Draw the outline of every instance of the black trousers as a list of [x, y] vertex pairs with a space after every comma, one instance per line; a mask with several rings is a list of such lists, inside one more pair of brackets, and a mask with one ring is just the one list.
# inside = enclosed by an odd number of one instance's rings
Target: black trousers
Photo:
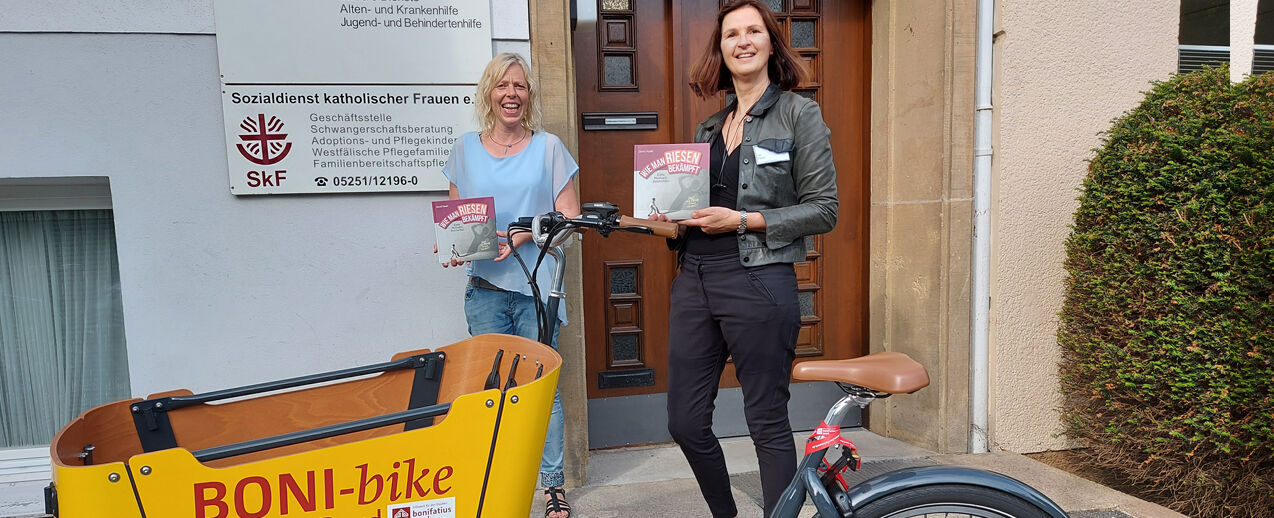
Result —
[[737, 514], [722, 450], [711, 428], [719, 380], [727, 358], [731, 356], [743, 394], [745, 418], [758, 457], [766, 517], [796, 472], [796, 452], [788, 417], [789, 383], [800, 316], [793, 265], [785, 263], [743, 268], [737, 254], [706, 256], [684, 254], [680, 271], [672, 285], [669, 334], [668, 405], [669, 432], [685, 454], [714, 517], [732, 517]]

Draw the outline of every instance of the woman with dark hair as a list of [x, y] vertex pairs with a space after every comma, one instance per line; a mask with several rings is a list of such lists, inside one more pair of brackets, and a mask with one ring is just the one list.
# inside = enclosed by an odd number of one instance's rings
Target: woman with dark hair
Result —
[[684, 238], [669, 243], [679, 251], [680, 270], [672, 285], [669, 336], [668, 402], [669, 431], [686, 456], [714, 517], [734, 517], [737, 513], [720, 444], [711, 430], [718, 382], [728, 356], [732, 358], [743, 394], [745, 416], [758, 458], [767, 517], [796, 470], [796, 452], [788, 417], [789, 381], [801, 318], [793, 263], [805, 260], [804, 236], [828, 232], [834, 227], [839, 209], [829, 130], [816, 103], [788, 90], [800, 84], [805, 72], [770, 10], [758, 0], [734, 0], [720, 10], [709, 46], [692, 70], [690, 87], [704, 100], [724, 92], [735, 95], [727, 107], [698, 125], [694, 141], [711, 143], [711, 204], [680, 223], [687, 227]]

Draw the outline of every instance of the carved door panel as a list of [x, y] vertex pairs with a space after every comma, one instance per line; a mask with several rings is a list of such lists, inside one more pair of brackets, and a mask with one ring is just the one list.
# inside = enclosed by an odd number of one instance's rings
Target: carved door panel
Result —
[[[574, 33], [578, 102], [583, 121], [579, 138], [581, 200], [614, 202], [631, 215], [633, 144], [690, 142], [697, 122], [725, 106], [725, 100], [700, 101], [687, 86], [691, 64], [707, 46], [719, 1], [599, 0], [596, 26], [583, 26]], [[864, 355], [867, 346], [868, 206], [869, 9], [864, 0], [767, 0], [810, 72], [810, 80], [793, 91], [819, 101], [832, 134], [841, 204], [839, 224], [832, 233], [806, 239], [807, 260], [796, 265], [803, 323], [798, 342], [798, 359], [846, 358]], [[609, 239], [588, 235], [582, 243], [589, 399], [665, 393], [669, 286], [676, 272], [675, 256], [660, 238], [614, 233]], [[726, 369], [721, 386], [737, 386], [731, 366]]]

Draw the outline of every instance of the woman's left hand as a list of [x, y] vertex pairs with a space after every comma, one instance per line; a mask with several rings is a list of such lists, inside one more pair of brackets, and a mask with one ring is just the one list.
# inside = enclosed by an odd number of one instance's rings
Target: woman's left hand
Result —
[[720, 234], [737, 231], [740, 220], [740, 212], [726, 207], [711, 206], [692, 212], [691, 219], [679, 221], [681, 225], [699, 227], [707, 234]]
[[[497, 262], [502, 261], [510, 256], [514, 248], [531, 241], [532, 237], [529, 232], [517, 232], [512, 239], [513, 246], [509, 246], [508, 239], [501, 239], [498, 244], [498, 254], [493, 260]], [[501, 231], [497, 231], [497, 235], [501, 238], [507, 238], [507, 232]]]

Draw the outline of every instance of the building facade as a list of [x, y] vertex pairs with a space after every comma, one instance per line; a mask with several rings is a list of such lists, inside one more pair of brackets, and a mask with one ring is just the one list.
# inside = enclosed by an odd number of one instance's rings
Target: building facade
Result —
[[[461, 301], [464, 274], [435, 267], [427, 206], [445, 192], [237, 197], [228, 190], [212, 2], [15, 2], [0, 25], [0, 212], [107, 210], [114, 245], [120, 349], [113, 368], [114, 399], [185, 387], [197, 392], [382, 361], [397, 351], [448, 344], [466, 337]], [[844, 357], [885, 350], [906, 352], [927, 367], [933, 384], [919, 393], [878, 402], [866, 419], [871, 429], [933, 450], [958, 453], [970, 449], [974, 160], [976, 1], [770, 0], [801, 40], [802, 54], [818, 72], [804, 90], [834, 111], [838, 167], [849, 182], [838, 231], [811, 245], [808, 318], [811, 356]], [[999, 2], [995, 3], [991, 209], [988, 438], [991, 448], [1027, 452], [1067, 447], [1058, 422], [1056, 319], [1063, 291], [1063, 247], [1088, 159], [1112, 119], [1135, 105], [1152, 80], [1164, 80], [1181, 66], [1188, 13], [1224, 8], [1234, 66], [1259, 71], [1269, 51], [1273, 13], [1268, 1]], [[606, 194], [587, 157], [594, 146], [627, 144], [583, 127], [598, 102], [612, 102], [617, 112], [647, 112], [624, 95], [653, 94], [665, 142], [685, 138], [696, 120], [716, 106], [686, 96], [684, 74], [703, 43], [717, 2], [602, 1], [579, 6], [565, 0], [491, 0], [492, 50], [527, 54], [542, 86], [546, 128], [561, 137], [585, 168], [580, 181], [583, 194]], [[569, 250], [568, 315], [559, 343], [567, 366], [560, 381], [568, 418], [568, 480], [579, 484], [585, 477], [590, 436], [607, 437], [617, 409], [660, 420], [657, 285], [645, 284], [645, 292], [588, 291], [634, 271], [650, 281], [670, 272], [669, 259], [637, 244], [632, 258], [599, 257], [588, 239]], [[38, 479], [48, 460], [38, 441], [13, 435], [0, 445], [0, 483]], [[36, 360], [20, 353], [23, 324], [0, 312], [6, 367]], [[46, 388], [10, 398], [37, 407], [52, 399], [92, 400]], [[652, 316], [628, 326], [614, 320], [615, 310], [636, 307]], [[6, 400], [6, 428], [32, 413]], [[6, 388], [33, 384], [5, 369]], [[649, 379], [649, 385], [605, 385], [623, 379]], [[811, 402], [827, 394], [811, 387]]]

